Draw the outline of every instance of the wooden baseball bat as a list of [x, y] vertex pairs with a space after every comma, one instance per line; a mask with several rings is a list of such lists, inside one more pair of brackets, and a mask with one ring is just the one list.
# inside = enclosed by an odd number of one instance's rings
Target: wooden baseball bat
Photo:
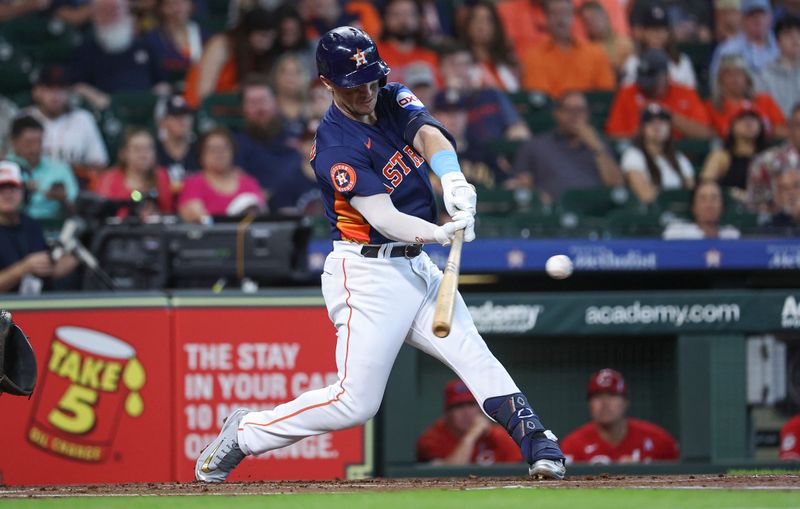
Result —
[[433, 333], [440, 338], [446, 338], [450, 333], [453, 317], [454, 305], [459, 281], [461, 254], [464, 237], [464, 230], [457, 230], [451, 244], [451, 248], [443, 273], [443, 277], [441, 281], [436, 303], [432, 326]]

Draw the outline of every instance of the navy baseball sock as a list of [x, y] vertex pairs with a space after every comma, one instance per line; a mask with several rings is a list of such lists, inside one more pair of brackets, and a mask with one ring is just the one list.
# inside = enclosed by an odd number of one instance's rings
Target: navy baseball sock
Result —
[[504, 427], [520, 447], [526, 461], [530, 464], [542, 459], [561, 460], [565, 458], [555, 440], [555, 436], [545, 428], [525, 397], [522, 393], [490, 398], [484, 402], [483, 407], [487, 414]]

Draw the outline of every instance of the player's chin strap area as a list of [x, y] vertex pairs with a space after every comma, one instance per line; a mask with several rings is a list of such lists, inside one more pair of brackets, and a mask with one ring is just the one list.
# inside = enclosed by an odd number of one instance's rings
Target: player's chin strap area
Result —
[[489, 398], [483, 404], [483, 408], [489, 416], [503, 426], [520, 447], [526, 461], [530, 464], [542, 459], [561, 460], [565, 458], [557, 444], [557, 438], [551, 431], [546, 429], [522, 393], [516, 393], [511, 395]]

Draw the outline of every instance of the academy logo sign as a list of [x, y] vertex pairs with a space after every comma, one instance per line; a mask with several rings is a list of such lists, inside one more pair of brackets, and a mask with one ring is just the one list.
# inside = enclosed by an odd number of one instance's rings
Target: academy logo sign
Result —
[[785, 299], [781, 314], [781, 326], [784, 328], [800, 328], [800, 307], [795, 297], [793, 296], [789, 296]]
[[533, 330], [536, 326], [538, 318], [545, 308], [539, 305], [496, 305], [490, 300], [479, 306], [470, 306], [469, 310], [479, 333], [524, 333]]

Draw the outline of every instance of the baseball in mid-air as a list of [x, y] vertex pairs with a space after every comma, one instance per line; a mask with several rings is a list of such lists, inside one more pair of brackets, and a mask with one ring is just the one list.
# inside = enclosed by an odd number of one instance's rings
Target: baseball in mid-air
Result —
[[545, 269], [548, 275], [555, 279], [564, 279], [570, 276], [573, 271], [573, 264], [568, 256], [561, 254], [552, 256], [546, 261]]

